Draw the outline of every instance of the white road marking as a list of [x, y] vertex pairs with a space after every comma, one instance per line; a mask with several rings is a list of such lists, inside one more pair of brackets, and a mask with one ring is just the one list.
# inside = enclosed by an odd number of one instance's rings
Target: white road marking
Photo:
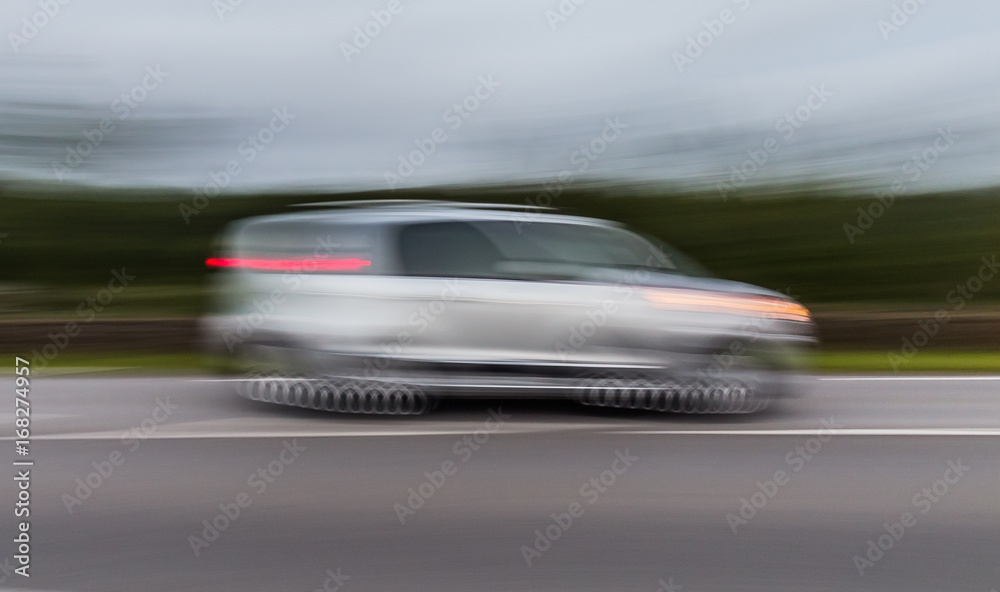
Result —
[[830, 377], [816, 377], [821, 381], [1000, 381], [1000, 376], [994, 375], [989, 375], [985, 376], [852, 376]]
[[634, 435], [727, 435], [750, 436], [814, 436], [818, 435], [835, 436], [977, 436], [1000, 437], [1000, 429], [994, 428], [851, 428], [820, 429], [813, 428], [809, 429], [772, 429], [750, 430], [626, 430], [602, 432], [607, 434]]
[[[1000, 437], [1000, 428], [838, 428], [830, 430], [822, 430], [813, 428], [765, 429], [658, 430], [638, 429], [588, 429], [573, 425], [568, 425], [559, 430], [556, 426], [537, 426], [505, 429], [489, 433], [493, 435], [540, 434], [574, 430], [592, 434], [634, 435], [709, 436], [813, 436], [819, 435], [842, 436], [940, 436], [963, 437]], [[146, 439], [154, 440], [237, 439], [316, 438], [372, 437], [469, 436], [482, 429], [481, 425], [464, 429], [337, 431], [306, 430], [207, 432], [160, 432], [149, 435]], [[32, 439], [38, 441], [93, 441], [121, 439], [121, 432], [90, 432], [74, 434], [35, 435]], [[1, 441], [13, 441], [14, 437], [1, 437]]]
[[[250, 377], [242, 377], [240, 378], [217, 378], [195, 379], [187, 379], [188, 382], [247, 382], [256, 380], [256, 378]], [[292, 378], [274, 377], [269, 380], [280, 381], [290, 381], [303, 380], [305, 379]], [[317, 381], [321, 379], [311, 379], [309, 380]]]
[[[396, 431], [356, 431], [352, 432], [294, 431], [276, 432], [240, 431], [208, 433], [155, 433], [138, 440], [178, 440], [201, 439], [266, 439], [289, 438], [395, 437], [470, 435], [482, 428], [462, 430]], [[92, 433], [43, 435], [31, 437], [33, 441], [114, 440], [121, 439], [122, 434], [118, 432], [96, 432]], [[550, 430], [510, 430], [501, 432], [489, 432], [490, 435], [532, 433], [544, 433]], [[13, 437], [5, 437], [0, 440], [14, 441]]]

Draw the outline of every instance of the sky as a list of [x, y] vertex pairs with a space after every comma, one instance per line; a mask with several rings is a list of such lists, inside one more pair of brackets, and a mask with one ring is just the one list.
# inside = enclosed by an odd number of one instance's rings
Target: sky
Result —
[[997, 184], [1000, 149], [1000, 4], [992, 0], [691, 0], [507, 0], [503, 2], [384, 0], [330, 3], [311, 0], [178, 0], [155, 2], [112, 0], [3, 0], [0, 21], [0, 178], [92, 185], [179, 187], [212, 194], [309, 187], [325, 190], [400, 188], [459, 183], [612, 181], [666, 183], [717, 190], [722, 195], [746, 186], [803, 181], [834, 181], [906, 193]]

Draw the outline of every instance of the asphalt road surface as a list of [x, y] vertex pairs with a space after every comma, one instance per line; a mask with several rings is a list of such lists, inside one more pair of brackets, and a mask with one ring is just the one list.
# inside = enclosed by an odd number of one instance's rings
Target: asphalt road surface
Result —
[[0, 406], [0, 459], [9, 467], [0, 487], [0, 589], [115, 591], [373, 591], [670, 590], [695, 591], [926, 590], [989, 592], [1000, 586], [1000, 377], [829, 377], [815, 380], [811, 394], [755, 417], [700, 417], [605, 411], [565, 403], [477, 401], [447, 404], [430, 415], [410, 419], [340, 416], [250, 402], [234, 397], [233, 383], [211, 379], [94, 377], [35, 378], [31, 386], [30, 579], [15, 574], [15, 466], [13, 380], [3, 379], [9, 399]]

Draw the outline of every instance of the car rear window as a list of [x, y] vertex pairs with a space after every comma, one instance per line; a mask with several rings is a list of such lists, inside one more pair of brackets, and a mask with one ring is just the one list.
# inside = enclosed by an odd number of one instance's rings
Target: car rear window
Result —
[[375, 257], [377, 232], [373, 226], [334, 224], [320, 220], [311, 221], [295, 220], [267, 220], [247, 223], [237, 230], [224, 254], [209, 260], [209, 267], [238, 267], [261, 271], [278, 271], [360, 273], [370, 273], [379, 269], [381, 262]]

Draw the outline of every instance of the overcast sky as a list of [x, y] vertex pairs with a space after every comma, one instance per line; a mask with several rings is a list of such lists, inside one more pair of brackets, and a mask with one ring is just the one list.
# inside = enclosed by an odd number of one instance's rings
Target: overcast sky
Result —
[[[72, 1], [45, 15], [46, 0], [3, 0], [0, 28], [0, 175], [100, 184], [208, 187], [219, 182], [227, 192], [296, 185], [340, 189], [514, 180], [609, 178], [661, 180], [711, 186], [793, 179], [863, 179], [874, 189], [901, 178], [908, 192], [997, 183], [1000, 151], [1000, 4], [994, 0], [699, 0], [584, 0], [508, 0], [488, 3], [451, 0], [373, 0], [342, 2], [254, 0]], [[97, 136], [104, 117], [115, 127]], [[233, 160], [235, 174], [220, 174]]]

